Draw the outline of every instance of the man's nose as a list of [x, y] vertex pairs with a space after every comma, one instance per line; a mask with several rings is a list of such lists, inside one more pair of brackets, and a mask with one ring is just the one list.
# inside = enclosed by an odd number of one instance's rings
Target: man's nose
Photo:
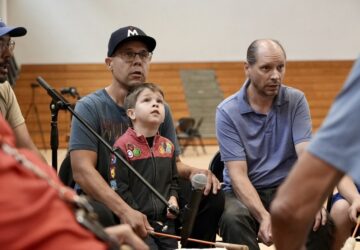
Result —
[[142, 60], [139, 54], [136, 54], [133, 61], [134, 64], [141, 64], [142, 62]]
[[12, 52], [8, 46], [5, 46], [1, 52], [1, 58], [3, 59], [12, 57], [13, 53]]
[[273, 71], [272, 70], [271, 79], [275, 80], [279, 80], [280, 79], [281, 73], [277, 71], [279, 70], [275, 69]]

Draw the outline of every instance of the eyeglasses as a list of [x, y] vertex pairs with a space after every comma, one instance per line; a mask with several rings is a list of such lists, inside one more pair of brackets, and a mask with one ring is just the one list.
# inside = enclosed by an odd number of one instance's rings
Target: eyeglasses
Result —
[[11, 53], [14, 50], [15, 46], [15, 42], [14, 40], [10, 40], [7, 42], [3, 40], [0, 40], [0, 51], [2, 54], [3, 50], [4, 52], [7, 47], [10, 51]]
[[124, 60], [128, 62], [130, 62], [134, 61], [137, 55], [138, 55], [141, 60], [143, 61], [147, 61], [151, 60], [152, 54], [151, 52], [146, 51], [142, 51], [137, 53], [132, 51], [120, 51], [115, 55], [118, 55]]

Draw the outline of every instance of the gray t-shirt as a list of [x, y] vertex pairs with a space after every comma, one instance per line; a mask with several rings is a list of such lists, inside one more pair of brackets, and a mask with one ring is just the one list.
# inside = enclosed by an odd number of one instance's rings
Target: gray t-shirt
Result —
[[[284, 179], [297, 159], [295, 145], [301, 142], [310, 140], [312, 127], [310, 114], [308, 104], [303, 93], [296, 89], [282, 85], [270, 111], [267, 115], [255, 112], [248, 103], [246, 92], [249, 82], [248, 80], [239, 91], [225, 100], [218, 106], [216, 116], [216, 130], [221, 153], [222, 161], [226, 162], [231, 161], [246, 161], [248, 168], [248, 175], [250, 180], [256, 189], [276, 187], [281, 184]], [[226, 167], [224, 173], [225, 190], [231, 190], [231, 181]]]
[[308, 147], [308, 151], [341, 171], [346, 173], [352, 177], [357, 184], [360, 184], [360, 57], [354, 65], [352, 70], [340, 93], [337, 97], [328, 114], [322, 126], [316, 134], [313, 140]]
[[[111, 145], [112, 147], [118, 137], [125, 133], [129, 125], [129, 121], [124, 109], [116, 104], [104, 89], [102, 89], [80, 99], [76, 105], [75, 110], [102, 138]], [[108, 169], [110, 164], [110, 153], [97, 138], [90, 133], [76, 118], [72, 118], [71, 133], [69, 145], [69, 150], [90, 150], [98, 153], [97, 169], [104, 179], [108, 181], [109, 173]], [[161, 135], [171, 140], [175, 146], [175, 154], [179, 155], [180, 151], [176, 136], [171, 114], [168, 105], [165, 105], [165, 121], [160, 127], [159, 131]]]

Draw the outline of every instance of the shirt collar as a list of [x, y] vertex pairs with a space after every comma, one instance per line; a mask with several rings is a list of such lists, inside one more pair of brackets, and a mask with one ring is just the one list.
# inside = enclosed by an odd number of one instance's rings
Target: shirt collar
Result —
[[[237, 98], [239, 105], [241, 115], [242, 114], [244, 114], [254, 112], [249, 103], [247, 93], [247, 89], [250, 83], [250, 79], [246, 79], [246, 80], [240, 90], [237, 94]], [[286, 90], [286, 85], [285, 87], [282, 83], [280, 87], [279, 93], [275, 98], [274, 105], [272, 106], [281, 106], [289, 102], [289, 97]]]
[[[135, 138], [136, 138], [136, 140], [143, 143], [146, 142], [146, 137], [143, 135], [137, 135], [136, 131], [131, 127], [129, 127], [127, 132], [132, 136]], [[154, 139], [160, 136], [159, 131], [158, 131], [154, 137]]]

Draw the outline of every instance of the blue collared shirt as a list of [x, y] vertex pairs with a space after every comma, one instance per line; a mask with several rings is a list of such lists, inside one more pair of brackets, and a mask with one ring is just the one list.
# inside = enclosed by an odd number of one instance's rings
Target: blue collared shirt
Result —
[[[256, 189], [276, 187], [281, 183], [288, 174], [291, 168], [297, 159], [295, 145], [301, 142], [310, 140], [312, 127], [309, 107], [306, 99], [303, 93], [296, 89], [282, 85], [276, 98], [268, 114], [263, 114], [255, 112], [251, 107], [247, 98], [246, 90], [249, 85], [248, 80], [239, 91], [219, 104], [216, 115], [216, 130], [222, 158], [223, 162], [234, 161], [246, 161], [248, 168], [248, 175], [250, 180]], [[226, 167], [224, 170], [224, 190], [231, 190], [231, 181]]]

